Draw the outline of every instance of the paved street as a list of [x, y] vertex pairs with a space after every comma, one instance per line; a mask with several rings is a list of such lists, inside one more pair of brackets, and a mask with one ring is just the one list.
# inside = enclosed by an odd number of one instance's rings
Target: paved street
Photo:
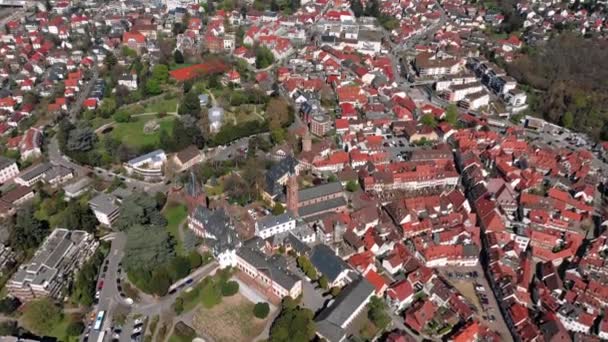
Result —
[[[108, 331], [111, 324], [112, 311], [115, 305], [118, 304], [117, 300], [120, 296], [117, 288], [116, 279], [118, 275], [118, 265], [124, 255], [124, 249], [126, 242], [126, 234], [121, 232], [119, 233], [114, 233], [110, 252], [107, 258], [108, 261], [106, 274], [101, 273], [98, 280], [98, 284], [103, 280], [103, 287], [100, 294], [99, 301], [94, 310], [96, 313], [102, 310], [106, 311], [106, 316], [101, 331]], [[100, 331], [97, 331], [90, 329], [89, 341], [97, 341]]]

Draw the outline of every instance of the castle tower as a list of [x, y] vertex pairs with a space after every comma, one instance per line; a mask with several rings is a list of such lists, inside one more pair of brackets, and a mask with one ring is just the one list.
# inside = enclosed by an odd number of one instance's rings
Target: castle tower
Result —
[[288, 174], [287, 185], [287, 210], [291, 211], [293, 215], [298, 216], [298, 205], [299, 201], [298, 194], [298, 187], [297, 176], [293, 170]]

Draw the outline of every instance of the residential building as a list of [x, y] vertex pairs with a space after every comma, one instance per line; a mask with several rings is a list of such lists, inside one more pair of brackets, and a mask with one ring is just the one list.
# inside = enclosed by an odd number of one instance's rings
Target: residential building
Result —
[[236, 251], [236, 268], [257, 282], [268, 293], [281, 298], [288, 296], [292, 298], [297, 298], [302, 292], [302, 280], [287, 269], [287, 263], [284, 256], [277, 254], [272, 256], [268, 256], [253, 247], [247, 246], [243, 246]]
[[375, 287], [364, 278], [359, 277], [343, 289], [330, 306], [322, 310], [315, 319], [316, 327], [318, 336], [330, 342], [340, 342], [346, 340], [347, 334], [346, 330], [349, 325], [365, 308], [370, 299], [374, 295]]
[[203, 155], [196, 146], [191, 145], [178, 152], [174, 155], [173, 160], [176, 166], [178, 172], [182, 172], [203, 161]]
[[89, 205], [91, 209], [95, 215], [97, 219], [101, 224], [106, 226], [111, 227], [112, 223], [119, 217], [120, 213], [120, 200], [111, 194], [101, 193], [94, 197], [89, 201]]
[[14, 160], [4, 157], [0, 157], [0, 185], [14, 178], [19, 172], [18, 166]]
[[129, 175], [137, 175], [147, 180], [155, 180], [163, 177], [163, 168], [167, 158], [165, 152], [162, 150], [156, 150], [151, 152], [130, 160], [124, 164], [126, 170]]
[[263, 218], [255, 222], [255, 235], [261, 237], [262, 239], [266, 239], [275, 235], [287, 232], [292, 230], [296, 228], [296, 220], [291, 213], [288, 211], [284, 213], [279, 215], [270, 215]]
[[92, 179], [85, 176], [71, 183], [66, 185], [63, 187], [65, 199], [67, 200], [74, 199], [78, 197], [87, 192], [90, 188], [92, 184]]
[[311, 129], [311, 133], [317, 136], [324, 136], [331, 130], [332, 126], [330, 118], [326, 115], [321, 114], [317, 114], [312, 116], [310, 124]]
[[18, 298], [24, 303], [42, 297], [50, 297], [58, 300], [62, 300], [68, 286], [74, 278], [79, 269], [97, 249], [98, 243], [92, 234], [79, 230], [69, 230], [57, 227], [45, 240], [28, 263], [23, 264], [19, 269], [9, 280], [6, 285], [9, 294]]

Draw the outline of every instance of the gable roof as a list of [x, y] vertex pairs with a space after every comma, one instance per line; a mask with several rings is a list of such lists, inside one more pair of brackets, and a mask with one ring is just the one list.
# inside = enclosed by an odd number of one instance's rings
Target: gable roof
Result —
[[310, 259], [311, 262], [320, 273], [326, 276], [329, 282], [334, 282], [343, 271], [350, 269], [347, 263], [336, 255], [327, 245], [321, 244], [313, 247]]

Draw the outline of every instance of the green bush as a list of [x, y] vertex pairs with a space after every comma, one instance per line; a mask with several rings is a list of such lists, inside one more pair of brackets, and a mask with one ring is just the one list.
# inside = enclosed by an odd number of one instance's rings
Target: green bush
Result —
[[239, 288], [239, 284], [235, 281], [229, 281], [225, 283], [221, 286], [222, 291], [222, 295], [226, 297], [235, 295], [238, 292]]
[[270, 311], [270, 308], [268, 303], [264, 302], [260, 302], [256, 303], [253, 309], [253, 313], [255, 317], [261, 319], [265, 319], [268, 315]]
[[184, 302], [182, 298], [180, 297], [178, 297], [173, 304], [173, 309], [177, 315], [180, 315], [184, 310], [184, 305], [183, 307]]
[[121, 111], [116, 112], [113, 116], [113, 118], [116, 122], [123, 123], [129, 122], [129, 121], [131, 117], [130, 113], [121, 110]]

